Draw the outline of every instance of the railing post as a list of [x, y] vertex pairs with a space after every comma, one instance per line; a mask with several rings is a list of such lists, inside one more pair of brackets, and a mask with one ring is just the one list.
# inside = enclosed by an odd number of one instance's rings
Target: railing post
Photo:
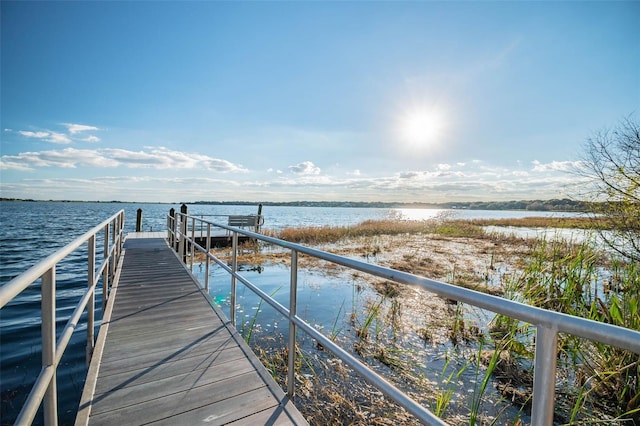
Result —
[[191, 230], [190, 261], [190, 271], [193, 272], [193, 268], [195, 249], [195, 217], [192, 217], [191, 226]]
[[180, 214], [180, 231], [178, 247], [178, 253], [182, 261], [185, 262], [184, 254], [185, 252], [185, 240], [186, 224], [184, 215]]
[[94, 286], [95, 282], [95, 265], [96, 243], [96, 237], [95, 234], [88, 238], [88, 250], [87, 283], [88, 290], [90, 294], [87, 304], [87, 332], [86, 355], [86, 364], [89, 365], [92, 357], [94, 346], [94, 333], [95, 311], [95, 290]]
[[290, 289], [289, 318], [289, 331], [288, 354], [288, 368], [287, 391], [288, 396], [293, 400], [295, 397], [295, 371], [296, 349], [296, 326], [293, 320], [296, 315], [297, 307], [297, 273], [298, 253], [296, 250], [292, 250], [291, 255], [291, 266]]
[[182, 204], [181, 208], [180, 235], [179, 251], [179, 255], [184, 263], [186, 264], [186, 244], [185, 240], [187, 232], [187, 214], [188, 208], [186, 204]]
[[171, 248], [175, 250], [176, 250], [175, 244], [176, 240], [175, 235], [176, 230], [175, 219], [176, 221], [175, 213], [175, 209], [171, 208], [169, 212], [168, 223], [168, 229], [170, 230], [169, 235], [169, 243]]
[[109, 252], [109, 229], [110, 227], [108, 223], [104, 229], [104, 249], [103, 254], [105, 262], [105, 266], [103, 270], [103, 285], [102, 306], [103, 316], [105, 311], [110, 291], [110, 260], [111, 260]]
[[209, 271], [210, 263], [209, 254], [211, 247], [211, 224], [207, 222], [206, 243], [206, 249], [205, 272], [205, 289], [208, 294], [209, 291]]
[[231, 287], [231, 291], [230, 300], [231, 304], [230, 313], [230, 317], [231, 322], [234, 327], [236, 326], [236, 283], [237, 263], [237, 256], [238, 236], [237, 231], [233, 231], [232, 238], [232, 264]]
[[260, 232], [260, 221], [263, 207], [261, 203], [258, 205], [258, 209], [255, 226], [255, 231], [256, 233]]
[[536, 336], [535, 359], [533, 392], [532, 415], [532, 426], [553, 425], [555, 395], [555, 385], [557, 358], [557, 331], [538, 324]]
[[124, 232], [125, 219], [124, 212], [122, 212], [120, 216], [121, 216], [121, 218], [119, 222], [119, 245], [118, 258], [121, 255], [124, 243]]
[[138, 210], [137, 208], [136, 225], [136, 232], [142, 232], [142, 222], [143, 212], [141, 208], [139, 208]]
[[[42, 308], [41, 330], [42, 336], [42, 364], [43, 368], [54, 365], [56, 357], [55, 349], [56, 345], [56, 302], [55, 291], [56, 283], [55, 270], [56, 266], [54, 264], [42, 277], [41, 288], [42, 296], [41, 300]], [[45, 425], [57, 425], [57, 373], [55, 370], [53, 376], [44, 396], [44, 419]]]

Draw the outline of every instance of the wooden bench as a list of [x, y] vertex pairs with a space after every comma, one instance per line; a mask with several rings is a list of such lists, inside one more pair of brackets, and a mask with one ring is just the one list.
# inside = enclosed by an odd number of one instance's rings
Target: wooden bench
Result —
[[256, 227], [260, 225], [260, 216], [244, 215], [228, 215], [228, 225], [236, 227]]

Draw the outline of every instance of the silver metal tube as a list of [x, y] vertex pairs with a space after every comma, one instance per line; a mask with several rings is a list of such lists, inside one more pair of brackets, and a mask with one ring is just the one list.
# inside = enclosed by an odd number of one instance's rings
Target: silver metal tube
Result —
[[[56, 347], [56, 360], [55, 365], [58, 365], [68, 344], [73, 333], [76, 329], [83, 312], [87, 305], [90, 298], [91, 289], [88, 289], [79, 302], [71, 316], [68, 320], [58, 340]], [[95, 285], [93, 290], [95, 292]]]
[[295, 397], [295, 371], [296, 349], [296, 326], [292, 319], [296, 316], [297, 302], [297, 278], [298, 266], [297, 268], [298, 259], [297, 252], [293, 250], [291, 251], [290, 292], [289, 315], [289, 331], [288, 354], [288, 373], [287, 392], [289, 397], [293, 400]]
[[41, 290], [42, 294], [41, 303], [42, 322], [41, 326], [42, 334], [42, 365], [43, 369], [51, 366], [54, 368], [53, 375], [48, 384], [44, 397], [44, 420], [46, 425], [57, 425], [57, 400], [56, 377], [56, 367], [55, 363], [56, 359], [55, 349], [56, 337], [56, 283], [55, 264], [47, 272], [42, 275]]
[[[204, 256], [206, 257], [205, 266], [205, 289], [208, 294], [209, 291], [209, 279], [210, 261], [209, 256]], [[206, 242], [206, 254], [208, 254], [211, 248], [211, 224], [207, 223]]]
[[236, 324], [236, 278], [235, 274], [237, 273], [237, 260], [238, 238], [238, 234], [234, 230], [232, 238], [232, 265], [231, 286], [231, 290], [230, 303], [231, 301], [230, 316], [231, 323], [235, 328]]
[[103, 254], [105, 266], [104, 266], [102, 274], [103, 287], [102, 304], [102, 308], [103, 312], [105, 311], [107, 302], [109, 297], [110, 287], [109, 272], [110, 264], [109, 241], [109, 225], [106, 225], [104, 229], [104, 245]]
[[115, 242], [116, 234], [115, 221], [113, 224], [113, 231], [111, 237], [111, 248], [109, 252], [110, 260], [110, 275], [112, 278], [115, 274], [116, 266], [117, 262], [116, 257], [116, 249]]
[[179, 254], [181, 261], [185, 262], [185, 249], [186, 227], [186, 216], [182, 214], [180, 214], [180, 227], [179, 250]]
[[195, 217], [192, 218], [191, 231], [191, 239], [190, 260], [190, 271], [193, 272], [194, 255], [195, 251], [195, 246], [194, 248], [195, 240]]
[[95, 266], [96, 244], [95, 234], [89, 238], [88, 243], [87, 288], [88, 287], [90, 294], [87, 306], [87, 331], [86, 354], [86, 365], [88, 366], [90, 363], [94, 347], [94, 332], [95, 310], [95, 294], [94, 290], [95, 284]]
[[555, 385], [557, 358], [557, 331], [543, 326], [538, 326], [536, 336], [533, 394], [532, 413], [532, 426], [547, 426], [553, 424], [553, 420], [555, 397]]
[[35, 382], [34, 386], [30, 392], [15, 422], [16, 425], [31, 425], [38, 411], [38, 409], [46, 394], [50, 383], [55, 380], [55, 366], [53, 365], [47, 367], [43, 367]]

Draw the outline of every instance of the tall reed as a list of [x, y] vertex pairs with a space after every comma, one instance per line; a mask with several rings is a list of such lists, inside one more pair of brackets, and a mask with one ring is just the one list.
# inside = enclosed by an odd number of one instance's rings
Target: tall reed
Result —
[[[638, 265], [614, 259], [609, 261], [591, 242], [574, 243], [569, 241], [540, 239], [535, 246], [521, 274], [513, 276], [509, 283], [505, 296], [531, 305], [612, 324], [640, 331], [640, 313], [638, 307], [640, 295], [640, 282]], [[571, 407], [569, 421], [583, 421], [594, 416], [640, 420], [640, 355], [604, 344], [591, 342], [572, 336], [560, 334], [558, 344], [559, 369], [562, 405]], [[522, 369], [530, 371], [534, 345], [533, 327], [499, 315], [492, 322], [492, 337], [507, 342], [506, 347], [519, 362]]]

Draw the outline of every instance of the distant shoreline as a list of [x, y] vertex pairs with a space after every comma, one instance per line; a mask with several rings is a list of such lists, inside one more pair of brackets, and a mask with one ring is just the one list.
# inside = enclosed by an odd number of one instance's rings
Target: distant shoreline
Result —
[[27, 202], [53, 202], [76, 203], [106, 203], [135, 204], [160, 204], [215, 205], [252, 205], [298, 207], [336, 207], [359, 208], [405, 208], [430, 209], [490, 210], [531, 211], [578, 212], [584, 212], [593, 210], [593, 204], [589, 202], [566, 199], [505, 201], [483, 201], [432, 203], [416, 202], [411, 203], [391, 202], [328, 201], [301, 201], [281, 202], [259, 201], [222, 201], [166, 202], [135, 202], [114, 200], [110, 201], [57, 200], [44, 200], [0, 198], [0, 201]]

